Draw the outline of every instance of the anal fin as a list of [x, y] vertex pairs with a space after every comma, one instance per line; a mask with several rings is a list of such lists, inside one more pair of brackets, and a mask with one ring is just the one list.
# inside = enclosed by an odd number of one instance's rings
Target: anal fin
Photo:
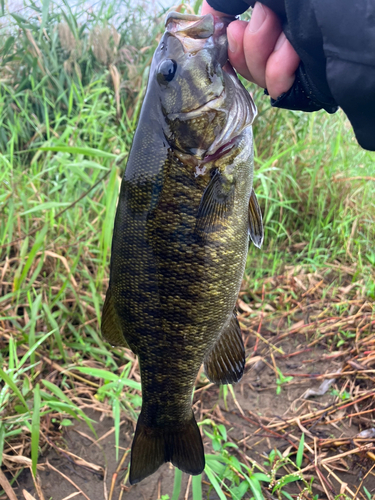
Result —
[[205, 373], [210, 381], [219, 384], [230, 384], [238, 382], [242, 377], [244, 371], [245, 361], [245, 351], [243, 343], [241, 331], [235, 312], [233, 313], [230, 320], [210, 353], [206, 357], [204, 364]]
[[264, 236], [264, 230], [261, 211], [255, 194], [254, 190], [253, 188], [250, 196], [248, 213], [249, 231], [249, 236], [253, 243], [257, 248], [261, 248], [263, 242]]
[[110, 286], [107, 291], [105, 302], [103, 308], [102, 316], [101, 331], [103, 336], [111, 345], [124, 347], [129, 348], [128, 344], [125, 340], [122, 329], [120, 320], [116, 311], [115, 308], [113, 295]]

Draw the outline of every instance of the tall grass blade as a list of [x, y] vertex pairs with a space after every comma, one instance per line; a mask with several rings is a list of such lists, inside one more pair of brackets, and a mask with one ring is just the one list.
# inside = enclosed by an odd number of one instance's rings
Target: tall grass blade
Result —
[[118, 398], [114, 398], [113, 403], [113, 414], [115, 433], [115, 439], [116, 457], [116, 461], [118, 461], [119, 451], [120, 426], [120, 405], [119, 400]]
[[[22, 216], [28, 214], [36, 212], [43, 210], [49, 210], [54, 208], [58, 208], [66, 206], [68, 206], [71, 204], [68, 202], [47, 202], [39, 204], [38, 205], [21, 213], [20, 215]], [[48, 230], [48, 225], [47, 228]]]
[[0, 468], [2, 464], [3, 454], [4, 445], [5, 435], [5, 426], [0, 420]]
[[259, 481], [253, 476], [251, 477], [248, 478], [248, 479], [250, 486], [251, 489], [254, 495], [255, 500], [264, 500], [264, 497], [261, 490], [261, 486]]
[[202, 500], [202, 476], [200, 473], [200, 475], [192, 477], [192, 492], [193, 500]]
[[221, 500], [226, 500], [226, 497], [223, 492], [214, 474], [208, 465], [206, 463], [205, 472], [208, 478], [215, 490], [220, 499]]
[[48, 230], [48, 225], [45, 225], [37, 236], [34, 244], [30, 252], [25, 264], [20, 277], [18, 281], [14, 283], [14, 291], [18, 290], [21, 286], [26, 277], [28, 272], [34, 261], [36, 255], [42, 245], [43, 245], [46, 234]]
[[171, 500], [179, 500], [180, 492], [181, 492], [182, 478], [182, 471], [175, 467], [174, 472], [174, 483], [172, 496]]
[[38, 382], [35, 387], [33, 393], [34, 398], [34, 402], [32, 420], [31, 445], [32, 470], [34, 477], [36, 477], [37, 469], [38, 456], [39, 446], [40, 424], [40, 404], [41, 400], [40, 395], [40, 387]]
[[298, 468], [301, 468], [302, 463], [303, 459], [304, 445], [305, 435], [303, 432], [302, 434], [298, 448], [296, 460], [296, 464]]
[[42, 11], [42, 20], [40, 28], [40, 39], [43, 35], [43, 30], [46, 25], [48, 19], [48, 15], [49, 11], [50, 0], [43, 0]]
[[39, 148], [42, 151], [50, 151], [74, 154], [80, 154], [88, 156], [94, 156], [98, 157], [105, 158], [117, 159], [117, 155], [104, 151], [98, 149], [87, 147], [81, 147], [59, 146], [46, 146]]

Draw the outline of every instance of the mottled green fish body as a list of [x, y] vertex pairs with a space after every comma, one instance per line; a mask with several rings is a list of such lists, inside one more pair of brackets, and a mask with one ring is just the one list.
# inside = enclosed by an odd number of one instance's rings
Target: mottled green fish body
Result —
[[192, 391], [202, 361], [209, 379], [217, 383], [234, 383], [242, 377], [245, 360], [244, 348], [235, 310], [235, 305], [244, 271], [249, 238], [259, 247], [262, 243], [263, 231], [260, 211], [252, 188], [253, 170], [252, 122], [256, 112], [254, 104], [227, 61], [226, 23], [209, 15], [200, 17], [170, 13], [166, 21], [166, 30], [153, 57], [147, 90], [122, 183], [114, 227], [109, 286], [103, 311], [102, 333], [112, 345], [128, 345], [139, 358], [143, 401], [131, 452], [130, 482], [134, 484], [156, 471], [161, 464], [169, 461], [188, 474], [200, 474], [204, 468], [204, 453], [202, 441], [192, 410]]

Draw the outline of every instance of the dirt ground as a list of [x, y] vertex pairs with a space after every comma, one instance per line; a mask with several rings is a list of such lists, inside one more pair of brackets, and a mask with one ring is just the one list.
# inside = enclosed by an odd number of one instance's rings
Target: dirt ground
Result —
[[[228, 426], [230, 439], [238, 443], [242, 452], [263, 463], [266, 454], [276, 446], [282, 453], [290, 445], [286, 434], [284, 439], [260, 431], [260, 425], [273, 421], [284, 421], [299, 414], [318, 411], [333, 404], [336, 398], [329, 390], [325, 395], [306, 399], [301, 398], [307, 389], [319, 387], [322, 381], [298, 377], [298, 374], [319, 374], [337, 372], [342, 364], [330, 358], [330, 353], [318, 347], [289, 358], [277, 355], [277, 365], [284, 374], [293, 372], [294, 380], [283, 388], [280, 395], [276, 395], [275, 374], [273, 368], [261, 360], [253, 362], [251, 357], [247, 371], [241, 382], [235, 386], [237, 405], [230, 395], [227, 400], [227, 408], [219, 396], [219, 388], [215, 386], [197, 392], [194, 406], [198, 417], [207, 416]], [[73, 498], [78, 486], [85, 495], [79, 493], [76, 498], [88, 498], [92, 500], [107, 499], [114, 480], [113, 499], [118, 499], [129, 460], [129, 453], [118, 475], [114, 476], [118, 463], [115, 456], [115, 441], [112, 425], [112, 418], [106, 417], [100, 420], [101, 414], [89, 414], [98, 421], [94, 426], [99, 438], [98, 444], [85, 437], [89, 432], [85, 424], [76, 424], [65, 432], [59, 447], [65, 449], [90, 463], [98, 466], [98, 471], [78, 465], [68, 456], [51, 449], [39, 459], [41, 464], [47, 461], [67, 478], [46, 467], [40, 474], [41, 485], [46, 499], [57, 500]], [[122, 500], [157, 500], [164, 494], [172, 495], [174, 474], [171, 464], [164, 464], [158, 472], [133, 487], [125, 486]], [[307, 437], [323, 439], [329, 438], [346, 439], [357, 435], [363, 427], [352, 421], [342, 421], [333, 427], [323, 420], [307, 429]], [[355, 491], [368, 469], [368, 459], [355, 454], [354, 459], [344, 460], [335, 472], [341, 480]], [[120, 459], [131, 444], [133, 424], [125, 420], [121, 428]], [[18, 494], [20, 499], [23, 488], [37, 497], [30, 473], [26, 470], [18, 479]], [[281, 345], [286, 355], [304, 348], [297, 341]], [[190, 499], [192, 494], [188, 492], [188, 476], [184, 474], [181, 498]], [[375, 477], [369, 475], [364, 484], [369, 492], [375, 491]], [[330, 477], [337, 496], [340, 492], [340, 485], [335, 478]], [[204, 441], [206, 453], [210, 451], [210, 441], [207, 437]], [[295, 486], [290, 485], [285, 491], [298, 492]], [[215, 491], [211, 491], [208, 498], [217, 499]], [[70, 478], [76, 486], [69, 483]]]
[[[218, 387], [200, 378], [194, 397], [194, 410], [198, 421], [207, 418], [226, 425], [229, 440], [237, 444], [237, 451], [230, 447], [242, 463], [250, 464], [253, 459], [262, 466], [271, 450], [276, 449], [285, 455], [297, 450], [302, 434], [305, 434], [303, 469], [306, 481], [313, 479], [314, 498], [334, 500], [341, 494], [340, 500], [352, 499], [369, 500], [375, 497], [375, 306], [366, 299], [360, 286], [352, 282], [353, 270], [346, 268], [346, 275], [338, 275], [329, 270], [307, 274], [292, 269], [289, 273], [265, 280], [262, 291], [256, 295], [249, 291], [249, 284], [244, 282], [238, 303], [240, 322], [247, 354], [246, 370], [242, 380], [234, 387], [236, 401], [229, 392], [225, 402]], [[40, 492], [36, 492], [30, 473], [26, 467], [13, 485], [17, 498], [29, 500], [26, 492], [41, 500], [65, 500], [75, 497], [90, 500], [159, 500], [164, 495], [172, 495], [174, 475], [173, 467], [166, 463], [152, 476], [132, 487], [126, 482], [129, 454], [135, 423], [122, 414], [119, 457], [117, 462], [115, 450], [115, 437], [110, 405], [96, 401], [94, 390], [71, 380], [82, 409], [94, 420], [98, 439], [94, 438], [85, 423], [77, 423], [62, 430], [50, 420], [45, 422], [41, 439], [42, 452], [39, 458]], [[19, 452], [15, 446], [3, 463], [10, 479], [19, 469]], [[191, 499], [191, 483], [185, 474], [179, 500]], [[284, 487], [285, 491], [301, 499], [301, 486], [295, 482]], [[218, 499], [214, 490], [210, 490], [207, 477], [203, 477], [204, 498]], [[304, 398], [308, 389], [318, 389], [329, 380], [331, 385], [319, 394]], [[49, 374], [57, 384], [63, 373], [57, 369]], [[204, 435], [205, 453], [212, 453], [210, 439]], [[275, 500], [276, 496], [264, 487], [265, 499]], [[280, 469], [274, 479], [284, 476], [289, 470]], [[290, 380], [280, 385], [280, 372]], [[253, 497], [248, 491], [243, 500]], [[281, 391], [277, 394], [277, 377]], [[311, 495], [302, 498], [310, 500]]]

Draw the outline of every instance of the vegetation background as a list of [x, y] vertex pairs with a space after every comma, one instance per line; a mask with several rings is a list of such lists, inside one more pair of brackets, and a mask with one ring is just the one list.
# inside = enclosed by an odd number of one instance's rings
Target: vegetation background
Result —
[[[0, 382], [0, 498], [73, 498], [75, 494], [90, 498], [141, 498], [142, 484], [129, 491], [127, 468], [132, 429], [141, 405], [140, 384], [136, 360], [130, 351], [110, 347], [99, 335], [102, 304], [107, 285], [112, 229], [119, 187], [145, 91], [150, 60], [163, 30], [163, 10], [128, 1], [96, 2], [91, 10], [81, 3], [26, 0], [20, 10], [1, 0], [0, 63]], [[375, 154], [359, 148], [350, 125], [341, 110], [332, 117], [322, 112], [311, 114], [274, 110], [260, 90], [248, 85], [260, 112], [254, 125], [255, 145], [255, 188], [264, 213], [265, 243], [261, 252], [251, 246], [238, 306], [247, 348], [249, 373], [260, 364], [270, 370], [264, 392], [269, 395], [253, 414], [232, 387], [215, 390], [201, 373], [195, 400], [209, 451], [205, 474], [189, 481], [176, 471], [174, 484], [161, 488], [160, 476], [146, 498], [227, 498], [362, 498], [370, 500], [374, 494], [374, 407], [375, 195]], [[323, 406], [287, 420], [285, 407], [275, 420], [266, 416], [265, 400], [276, 416], [288, 388], [312, 374], [288, 374], [287, 358], [316, 350], [317, 362], [325, 355], [326, 363], [314, 376], [318, 382], [329, 381]], [[112, 439], [111, 459], [115, 464], [113, 477], [104, 461], [99, 466], [73, 452], [65, 436], [75, 421], [85, 422], [78, 429], [93, 443], [98, 441], [99, 423], [104, 417]], [[46, 492], [44, 471], [54, 470], [48, 454], [53, 450], [76, 471], [82, 468], [101, 478], [100, 492], [87, 493], [91, 480], [81, 483], [73, 476], [56, 476], [71, 488], [66, 494]], [[198, 13], [201, 1], [175, 8]], [[258, 433], [263, 438], [253, 447], [247, 439]], [[121, 434], [122, 425], [129, 425], [127, 441]], [[242, 439], [232, 430], [240, 427], [246, 436]], [[278, 440], [286, 439], [291, 446], [283, 448]], [[257, 394], [254, 381], [244, 377]], [[339, 470], [355, 475], [348, 479]], [[257, 424], [250, 432], [244, 425]], [[318, 431], [317, 422], [326, 428]]]

